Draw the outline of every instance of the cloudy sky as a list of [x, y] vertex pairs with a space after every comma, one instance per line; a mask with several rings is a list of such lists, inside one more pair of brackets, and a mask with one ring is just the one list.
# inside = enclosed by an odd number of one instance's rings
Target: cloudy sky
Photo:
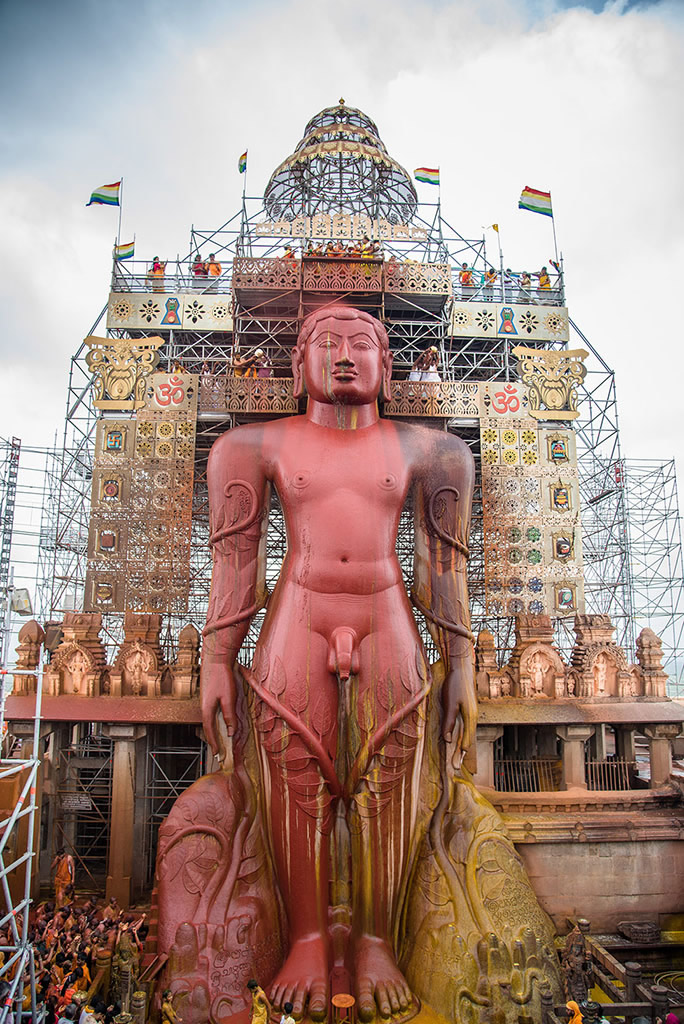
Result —
[[[249, 148], [249, 193], [260, 195], [273, 168], [293, 149], [310, 115], [343, 97], [373, 117], [391, 154], [406, 167], [441, 166], [444, 216], [466, 237], [481, 236], [483, 225], [499, 222], [506, 266], [536, 268], [553, 256], [550, 220], [516, 209], [522, 185], [552, 191], [558, 239], [564, 257], [571, 315], [618, 375], [623, 451], [631, 457], [684, 460], [681, 432], [681, 320], [676, 302], [684, 275], [682, 140], [684, 93], [684, 4], [678, 0], [645, 3], [555, 0], [282, 0], [235, 3], [231, 0], [116, 0], [105, 5], [99, 0], [0, 0], [0, 76], [4, 102], [0, 132], [1, 314], [0, 436], [19, 435], [26, 444], [49, 445], [63, 421], [68, 360], [106, 302], [116, 210], [84, 206], [92, 189], [124, 175], [123, 240], [136, 235], [139, 257], [174, 257], [188, 249], [190, 226], [217, 227], [238, 209], [242, 183], [236, 167], [237, 155]], [[433, 200], [431, 186], [417, 185], [422, 199]]]

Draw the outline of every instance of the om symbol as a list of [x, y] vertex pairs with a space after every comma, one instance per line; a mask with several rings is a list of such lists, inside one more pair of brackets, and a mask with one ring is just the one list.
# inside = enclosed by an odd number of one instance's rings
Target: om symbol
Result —
[[492, 402], [492, 407], [493, 411], [500, 414], [504, 414], [508, 412], [515, 413], [520, 409], [520, 401], [515, 386], [511, 384], [506, 384], [503, 390], [495, 393]]
[[163, 382], [158, 384], [155, 391], [155, 400], [156, 404], [162, 407], [175, 406], [182, 404], [185, 398], [185, 390], [182, 378], [175, 374], [168, 377], [168, 382]]

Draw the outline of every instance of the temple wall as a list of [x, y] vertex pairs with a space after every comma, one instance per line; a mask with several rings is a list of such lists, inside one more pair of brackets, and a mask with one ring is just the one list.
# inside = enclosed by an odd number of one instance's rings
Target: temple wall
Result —
[[684, 908], [684, 842], [675, 840], [647, 840], [639, 842], [585, 842], [521, 843], [516, 845], [541, 905], [552, 918], [558, 930], [563, 933], [568, 930], [567, 916], [584, 917], [590, 919], [592, 932], [614, 931], [618, 922], [625, 920], [651, 920], [661, 924], [664, 917]]

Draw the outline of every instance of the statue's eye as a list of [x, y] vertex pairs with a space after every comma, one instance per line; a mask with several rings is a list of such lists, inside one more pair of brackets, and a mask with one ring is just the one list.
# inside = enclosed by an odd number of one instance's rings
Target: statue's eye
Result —
[[369, 343], [364, 341], [360, 341], [360, 342], [355, 343], [354, 348], [357, 349], [370, 349], [370, 346], [371, 347]]

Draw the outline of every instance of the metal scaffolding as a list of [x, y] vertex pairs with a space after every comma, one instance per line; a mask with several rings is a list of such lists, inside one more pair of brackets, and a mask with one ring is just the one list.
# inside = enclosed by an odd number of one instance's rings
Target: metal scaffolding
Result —
[[[10, 601], [10, 563], [17, 491], [17, 484], [21, 447], [21, 440], [13, 436], [10, 442], [0, 438], [0, 594], [5, 602]], [[4, 628], [0, 632], [0, 665], [4, 665], [8, 653], [5, 648], [9, 638]]]
[[[3, 905], [0, 912], [0, 929], [8, 931], [9, 943], [0, 947], [3, 959], [0, 969], [0, 982], [3, 988], [0, 1004], [0, 1024], [10, 1019], [21, 1024], [25, 985], [30, 986], [31, 1020], [36, 1021], [42, 1019], [37, 1009], [34, 949], [29, 939], [29, 918], [32, 874], [35, 854], [35, 831], [37, 803], [42, 682], [42, 667], [35, 672], [26, 673], [15, 670], [15, 674], [35, 674], [38, 678], [30, 753], [19, 750], [24, 756], [0, 759], [0, 788], [6, 806], [13, 804], [12, 812], [0, 822], [0, 884], [3, 896]], [[3, 685], [0, 701], [0, 736], [4, 730], [5, 689]]]
[[638, 629], [648, 626], [662, 639], [664, 667], [670, 678], [668, 688], [671, 697], [684, 697], [684, 568], [682, 563], [681, 526], [674, 459], [661, 464], [655, 461], [629, 459], [615, 466], [615, 477], [624, 494], [630, 557], [634, 620]]
[[[351, 218], [386, 216], [386, 237], [381, 238], [384, 258], [446, 268], [452, 296], [433, 301], [393, 294], [388, 289], [353, 297], [386, 324], [397, 371], [405, 373], [428, 345], [438, 346], [443, 380], [466, 382], [518, 380], [509, 337], [454, 336], [451, 326], [454, 301], [564, 304], [562, 267], [552, 289], [539, 298], [521, 290], [516, 275], [502, 268], [494, 290], [462, 286], [457, 274], [464, 261], [473, 269], [476, 281], [490, 265], [484, 238], [468, 240], [443, 217], [440, 204], [417, 204], [407, 173], [387, 155], [373, 121], [341, 104], [313, 117], [294, 153], [275, 170], [264, 197], [243, 198], [241, 209], [218, 229], [192, 228], [188, 253], [166, 275], [166, 289], [223, 302], [233, 318], [225, 330], [177, 327], [165, 331], [158, 369], [170, 370], [180, 363], [187, 372], [222, 375], [236, 352], [262, 347], [277, 376], [286, 374], [301, 318], [318, 304], [350, 292], [316, 296], [306, 289], [307, 253], [315, 239], [304, 232], [323, 214]], [[579, 463], [586, 610], [611, 615], [616, 627], [616, 639], [633, 659], [636, 628], [651, 622], [636, 594], [646, 591], [635, 579], [628, 516], [639, 516], [621, 484], [616, 483], [616, 468], [622, 466], [614, 373], [573, 321], [571, 342], [536, 342], [538, 348], [563, 349], [578, 341], [588, 350], [587, 375], [579, 389], [580, 418], [573, 423]], [[43, 606], [44, 616], [59, 618], [64, 609], [81, 606], [85, 577], [96, 415], [83, 345], [71, 361], [63, 450], [54, 461], [41, 557], [49, 583], [49, 606]], [[207, 548], [208, 528], [206, 462], [211, 445], [219, 434], [245, 420], [238, 414], [200, 412], [197, 427], [191, 551], [191, 589], [187, 614], [166, 616], [162, 640], [168, 658], [180, 628], [188, 622], [202, 628], [208, 599], [211, 565]], [[514, 619], [487, 615], [484, 605], [484, 543], [478, 424], [448, 423], [472, 448], [477, 467], [469, 570], [473, 628], [492, 631], [502, 662], [513, 647]], [[286, 236], [268, 218], [281, 217], [291, 233], [300, 221], [301, 269], [296, 283], [268, 293], [240, 284], [246, 261], [266, 275], [278, 264]], [[114, 263], [112, 289], [117, 294], [150, 290], [146, 265]], [[193, 262], [200, 252], [213, 251], [224, 267], [220, 279], [202, 281], [192, 273]], [[270, 519], [269, 566], [277, 567], [286, 543], [282, 519], [276, 506]], [[105, 642], [113, 646], [122, 639], [122, 615], [108, 614], [104, 618]], [[681, 630], [671, 628], [670, 665], [681, 669]], [[156, 324], [147, 329], [108, 328], [111, 337], [144, 336], [160, 332]], [[398, 551], [410, 552], [412, 534], [410, 516], [403, 516]], [[557, 640], [566, 650], [571, 641], [571, 619], [557, 619]], [[371, 150], [389, 176], [374, 178], [366, 165]], [[312, 172], [322, 159], [333, 161], [319, 181]], [[403, 217], [410, 221], [412, 234], [394, 231]], [[254, 626], [246, 640], [247, 650], [255, 635]], [[411, 572], [407, 555], [403, 562], [406, 574]], [[95, 333], [106, 308], [90, 330]]]

